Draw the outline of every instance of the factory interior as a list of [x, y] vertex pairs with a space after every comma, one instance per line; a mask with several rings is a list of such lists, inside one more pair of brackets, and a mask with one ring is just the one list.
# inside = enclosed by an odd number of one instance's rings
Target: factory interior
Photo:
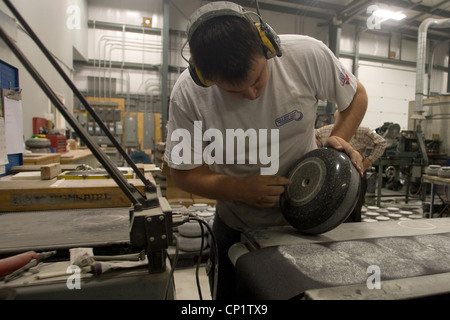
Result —
[[[218, 1], [187, 0], [0, 0], [0, 300], [216, 300], [217, 282], [207, 276], [219, 270], [210, 263], [217, 245], [213, 228], [218, 200], [193, 193], [176, 183], [167, 156], [168, 127], [172, 94], [177, 87], [177, 81], [191, 64], [187, 28], [191, 16], [202, 6], [222, 4]], [[367, 94], [367, 108], [359, 126], [382, 138], [384, 151], [364, 170], [365, 191], [348, 156], [342, 164], [329, 164], [318, 155], [299, 165], [319, 166], [323, 171], [299, 170], [289, 176], [311, 192], [299, 206], [291, 184], [277, 201], [287, 222], [284, 226], [248, 227], [227, 253], [235, 272], [238, 300], [414, 300], [450, 298], [450, 6], [449, 0], [232, 0], [234, 4], [254, 13], [278, 35], [303, 35], [322, 41], [346, 70], [363, 85]], [[317, 98], [314, 130], [335, 123], [336, 103]], [[241, 308], [219, 310], [227, 314], [266, 314], [267, 307]], [[322, 205], [329, 199], [341, 199], [334, 180], [350, 190], [340, 204]], [[277, 119], [283, 125], [301, 123], [302, 114], [291, 113]], [[360, 204], [359, 220], [349, 221], [349, 213]], [[171, 312], [181, 314], [205, 311], [181, 308]], [[368, 158], [376, 146], [368, 146], [361, 158]], [[337, 176], [348, 167], [348, 183]], [[323, 143], [318, 149], [333, 162]], [[332, 211], [325, 222], [321, 218]]]

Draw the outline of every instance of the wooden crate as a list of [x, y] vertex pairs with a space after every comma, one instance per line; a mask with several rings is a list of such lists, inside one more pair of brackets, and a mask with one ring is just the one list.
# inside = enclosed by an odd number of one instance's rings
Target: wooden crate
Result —
[[[33, 181], [21, 180], [13, 180], [9, 177], [5, 177], [0, 180], [0, 212], [19, 211], [28, 211], [70, 209], [102, 208], [121, 207], [131, 206], [131, 202], [128, 198], [118, 186], [114, 180], [110, 179], [74, 180], [37, 180]], [[135, 179], [128, 179], [129, 183], [134, 185], [140, 192], [144, 194], [144, 185], [141, 180]]]

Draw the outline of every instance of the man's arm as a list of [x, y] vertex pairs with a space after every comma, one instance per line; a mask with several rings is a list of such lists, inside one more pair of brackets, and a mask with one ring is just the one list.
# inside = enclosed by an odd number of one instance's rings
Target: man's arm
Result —
[[382, 156], [383, 155], [386, 148], [387, 144], [386, 140], [382, 137], [368, 128], [364, 131], [366, 137], [371, 141], [371, 144], [367, 146], [372, 147], [372, 149], [369, 155], [365, 158], [363, 162], [364, 168], [365, 170], [372, 165], [372, 163]]
[[279, 197], [285, 191], [285, 186], [289, 184], [290, 180], [283, 177], [272, 175], [258, 175], [247, 177], [234, 177], [223, 174], [219, 174], [212, 171], [207, 166], [203, 166], [188, 170], [179, 170], [171, 168], [170, 173], [176, 185], [183, 190], [210, 199], [221, 200], [240, 201], [256, 207], [270, 207], [279, 201]]
[[366, 92], [364, 87], [358, 80], [357, 85], [357, 89], [352, 101], [348, 107], [343, 111], [336, 114], [334, 126], [330, 136], [325, 143], [324, 146], [333, 148], [337, 150], [346, 152], [352, 160], [352, 162], [362, 176], [363, 174], [363, 170], [362, 157], [358, 157], [354, 153], [354, 149], [350, 147], [348, 143], [356, 131], [365, 115], [368, 101]]
[[342, 138], [348, 142], [352, 138], [364, 117], [365, 113], [366, 113], [368, 101], [367, 94], [363, 85], [358, 81], [357, 84], [357, 89], [352, 101], [348, 107], [344, 111], [337, 113], [333, 129], [330, 136], [337, 136]]

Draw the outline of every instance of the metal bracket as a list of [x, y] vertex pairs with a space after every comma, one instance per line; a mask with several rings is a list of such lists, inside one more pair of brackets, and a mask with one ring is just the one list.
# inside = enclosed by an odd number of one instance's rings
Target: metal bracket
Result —
[[149, 263], [148, 267], [150, 273], [163, 272], [166, 268], [166, 259], [165, 250], [172, 244], [173, 238], [173, 230], [172, 211], [165, 198], [158, 198], [160, 206], [156, 207], [137, 211], [133, 208], [130, 209], [130, 239], [133, 246], [144, 248], [146, 252]]

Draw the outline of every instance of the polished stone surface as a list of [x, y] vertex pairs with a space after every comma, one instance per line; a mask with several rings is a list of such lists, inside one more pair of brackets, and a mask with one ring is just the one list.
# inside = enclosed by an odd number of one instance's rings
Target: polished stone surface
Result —
[[334, 228], [343, 222], [351, 212], [356, 204], [359, 195], [360, 183], [359, 174], [346, 154], [330, 148], [319, 148], [304, 155], [290, 171], [288, 177], [292, 181], [281, 198], [281, 206], [284, 217], [294, 227], [302, 232], [314, 234], [326, 232]]

